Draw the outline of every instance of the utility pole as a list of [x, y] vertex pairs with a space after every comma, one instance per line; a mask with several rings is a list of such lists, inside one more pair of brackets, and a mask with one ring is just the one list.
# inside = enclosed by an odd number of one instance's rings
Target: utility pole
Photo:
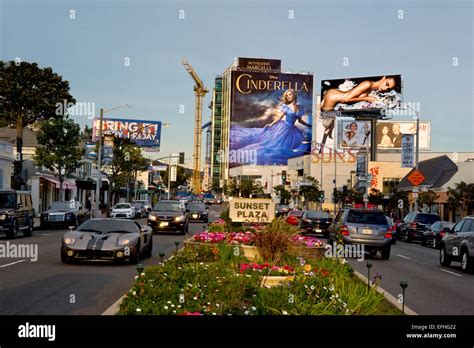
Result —
[[[420, 121], [419, 112], [415, 111], [416, 117], [416, 144], [415, 163], [415, 167], [417, 171], [419, 168], [419, 123]], [[414, 187], [413, 192], [414, 197], [415, 201], [415, 212], [418, 212], [418, 187]]]
[[171, 154], [169, 154], [168, 163], [168, 201], [170, 198], [171, 182]]
[[99, 135], [98, 151], [97, 174], [95, 202], [95, 217], [97, 218], [101, 217], [99, 206], [100, 197], [101, 177], [101, 173], [102, 151], [102, 139], [103, 117], [104, 111], [102, 107], [100, 110], [100, 119], [99, 132], [98, 137]]

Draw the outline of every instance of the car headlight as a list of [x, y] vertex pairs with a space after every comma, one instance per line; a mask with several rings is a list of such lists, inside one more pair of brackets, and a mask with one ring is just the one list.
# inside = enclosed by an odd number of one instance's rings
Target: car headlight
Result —
[[6, 220], [7, 219], [7, 215], [3, 214], [1, 215], [0, 216], [0, 220]]
[[151, 215], [149, 215], [149, 220], [154, 221], [158, 218], [154, 215], [149, 214]]
[[66, 245], [70, 245], [74, 244], [76, 239], [74, 238], [66, 238], [65, 237], [64, 242]]
[[123, 240], [119, 240], [117, 244], [118, 246], [122, 246], [126, 245], [130, 243], [130, 240], [128, 239], [121, 239]]
[[178, 221], [183, 221], [185, 218], [185, 216], [177, 216], [176, 218], [175, 216], [175, 221], [180, 222]]

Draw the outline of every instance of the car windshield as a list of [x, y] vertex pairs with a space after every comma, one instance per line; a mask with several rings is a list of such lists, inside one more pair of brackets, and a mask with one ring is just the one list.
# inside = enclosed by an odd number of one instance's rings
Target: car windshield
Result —
[[118, 203], [120, 204], [116, 204], [114, 208], [117, 209], [128, 209], [132, 206], [128, 203]]
[[112, 219], [96, 220], [87, 220], [79, 226], [78, 231], [89, 232], [97, 232], [108, 233], [120, 231], [123, 233], [137, 233], [138, 229], [134, 223], [134, 222], [126, 220], [116, 220]]
[[356, 223], [367, 224], [386, 225], [388, 224], [387, 220], [382, 212], [362, 211], [350, 211], [347, 218], [347, 223]]
[[328, 219], [329, 218], [329, 214], [327, 212], [319, 211], [307, 211], [306, 214], [307, 217], [310, 218], [324, 219]]
[[167, 201], [169, 202], [158, 202], [155, 207], [154, 210], [161, 211], [180, 211], [182, 210], [182, 206], [180, 202], [171, 202]]
[[74, 203], [57, 201], [58, 202], [53, 202], [50, 208], [52, 210], [66, 210], [73, 209], [74, 207]]
[[437, 221], [439, 221], [441, 220], [439, 216], [438, 215], [428, 214], [418, 214], [415, 221], [424, 224], [432, 224]]
[[15, 206], [15, 194], [13, 193], [0, 193], [0, 208], [14, 208]]
[[206, 210], [205, 204], [201, 203], [189, 203], [188, 206], [189, 209], [192, 210]]
[[290, 211], [288, 215], [289, 216], [302, 216], [304, 212], [302, 211]]

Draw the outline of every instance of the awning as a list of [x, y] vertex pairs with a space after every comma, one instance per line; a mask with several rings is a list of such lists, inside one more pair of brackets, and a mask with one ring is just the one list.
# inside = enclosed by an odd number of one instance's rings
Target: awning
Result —
[[[40, 176], [40, 179], [42, 179], [50, 182], [54, 184], [56, 188], [60, 188], [60, 183], [58, 179], [54, 177], [44, 176]], [[76, 184], [68, 181], [63, 181], [63, 189], [72, 189], [76, 187]]]

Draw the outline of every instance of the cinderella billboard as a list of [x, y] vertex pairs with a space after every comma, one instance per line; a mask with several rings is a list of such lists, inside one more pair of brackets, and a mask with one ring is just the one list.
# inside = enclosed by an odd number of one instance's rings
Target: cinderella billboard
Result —
[[[229, 143], [229, 166], [234, 167], [245, 164], [268, 165], [286, 165], [288, 159], [310, 153], [311, 149], [313, 89], [313, 75], [307, 74], [272, 73], [233, 71], [232, 76], [232, 104]], [[249, 158], [254, 158], [253, 163], [247, 163]]]

